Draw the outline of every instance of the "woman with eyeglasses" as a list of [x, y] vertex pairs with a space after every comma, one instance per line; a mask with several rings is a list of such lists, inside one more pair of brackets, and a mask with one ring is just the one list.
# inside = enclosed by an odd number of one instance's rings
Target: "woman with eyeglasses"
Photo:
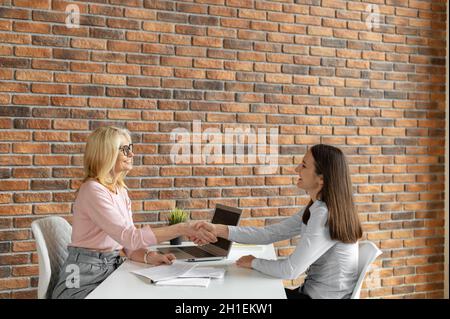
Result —
[[[84, 159], [85, 178], [77, 193], [76, 199], [73, 207], [73, 217], [72, 240], [68, 248], [69, 254], [62, 268], [52, 294], [52, 298], [84, 298], [110, 275], [123, 261], [120, 253], [122, 249], [127, 257], [134, 261], [153, 265], [166, 264], [171, 264], [175, 257], [171, 254], [161, 254], [149, 251], [147, 247], [182, 235], [187, 236], [197, 244], [204, 244], [218, 240], [207, 228], [195, 229], [195, 222], [178, 224], [164, 227], [152, 228], [145, 226], [141, 228], [136, 228], [132, 220], [131, 202], [128, 195], [124, 179], [133, 166], [133, 146], [130, 135], [127, 130], [110, 126], [97, 128], [88, 138], [85, 150]], [[49, 290], [54, 286], [50, 282]]]
[[297, 187], [306, 191], [310, 198], [309, 204], [298, 213], [278, 223], [263, 227], [239, 227], [223, 225], [209, 225], [217, 236], [237, 242], [248, 244], [268, 244], [292, 238], [300, 235], [298, 243], [292, 254], [285, 259], [277, 260], [269, 260], [257, 258], [251, 255], [241, 257], [236, 263], [239, 267], [254, 269], [271, 276], [290, 280], [297, 279], [301, 274], [306, 272], [306, 277], [302, 286], [294, 290], [286, 289], [287, 299], [345, 299], [350, 297], [356, 284], [358, 273], [358, 239], [362, 237], [362, 229], [352, 197], [352, 187], [348, 165], [342, 150], [329, 145], [319, 144], [311, 147], [305, 155], [302, 162], [296, 169], [298, 176]]

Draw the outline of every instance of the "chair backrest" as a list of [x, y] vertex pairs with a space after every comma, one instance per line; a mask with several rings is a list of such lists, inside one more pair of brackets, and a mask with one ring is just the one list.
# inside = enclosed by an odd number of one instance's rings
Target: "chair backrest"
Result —
[[72, 227], [66, 220], [61, 217], [55, 216], [34, 220], [31, 226], [36, 241], [37, 251], [39, 259], [39, 271], [38, 294], [38, 298], [41, 299], [50, 298], [54, 287], [58, 279], [61, 268], [68, 254], [67, 246], [71, 240]]
[[369, 241], [359, 242], [359, 249], [358, 272], [358, 279], [356, 283], [355, 287], [351, 296], [351, 299], [359, 299], [361, 289], [365, 276], [371, 265], [380, 254], [381, 256], [382, 252], [375, 244]]

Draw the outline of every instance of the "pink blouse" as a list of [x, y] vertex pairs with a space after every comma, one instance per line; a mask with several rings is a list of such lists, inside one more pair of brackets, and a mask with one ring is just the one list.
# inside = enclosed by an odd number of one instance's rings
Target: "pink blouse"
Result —
[[134, 225], [131, 210], [131, 202], [128, 196], [127, 190], [123, 188], [119, 188], [118, 193], [114, 194], [101, 184], [94, 180], [90, 180], [82, 184], [77, 195], [73, 208], [73, 212], [72, 241], [70, 245], [102, 252], [125, 249], [126, 253], [153, 245], [157, 243], [156, 238], [150, 227], [146, 226], [138, 230]]

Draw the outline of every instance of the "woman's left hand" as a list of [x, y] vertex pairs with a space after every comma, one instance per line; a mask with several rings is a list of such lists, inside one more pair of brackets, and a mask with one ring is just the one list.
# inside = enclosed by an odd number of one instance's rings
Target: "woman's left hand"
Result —
[[252, 269], [252, 262], [256, 257], [252, 255], [247, 255], [240, 258], [236, 261], [237, 266], [244, 268], [247, 268]]

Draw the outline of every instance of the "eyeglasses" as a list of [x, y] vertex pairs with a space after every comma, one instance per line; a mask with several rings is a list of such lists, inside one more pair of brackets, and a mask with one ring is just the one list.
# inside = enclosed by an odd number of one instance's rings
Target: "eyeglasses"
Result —
[[126, 145], [119, 147], [119, 150], [121, 150], [125, 156], [129, 157], [133, 150], [133, 144], [128, 144], [130, 145]]

